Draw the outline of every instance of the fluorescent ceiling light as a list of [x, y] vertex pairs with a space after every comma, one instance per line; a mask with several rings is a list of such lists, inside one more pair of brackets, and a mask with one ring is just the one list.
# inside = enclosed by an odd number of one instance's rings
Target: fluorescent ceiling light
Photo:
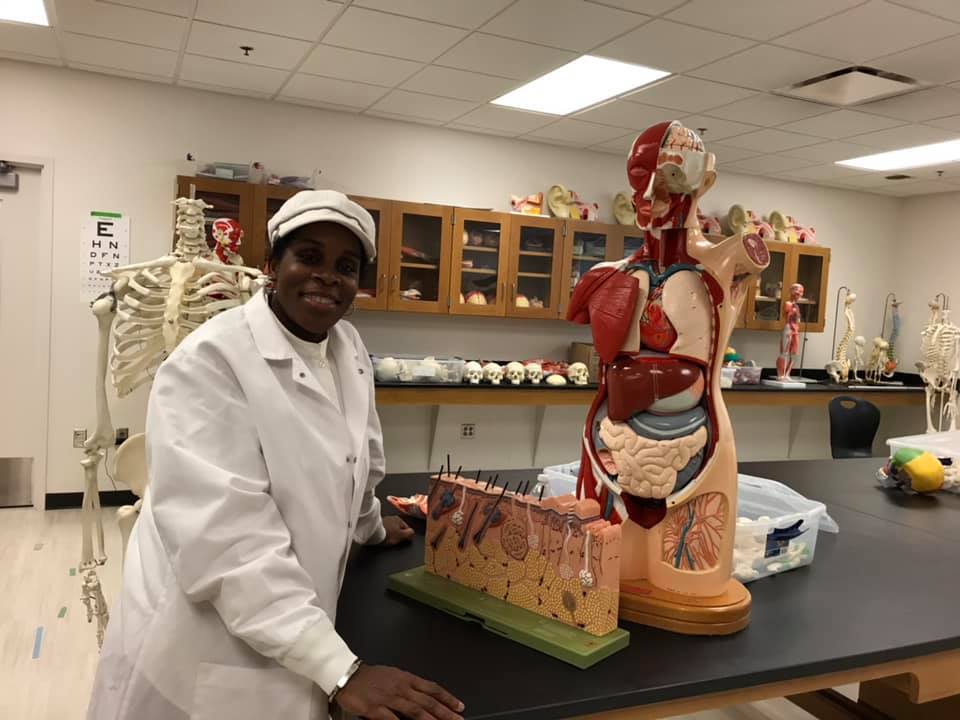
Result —
[[671, 73], [648, 67], [585, 55], [522, 86], [492, 101], [493, 104], [555, 115], [565, 115], [635, 89], [665, 77]]
[[881, 171], [905, 169], [950, 163], [960, 160], [960, 140], [954, 140], [854, 158], [835, 162], [839, 165], [867, 170]]
[[43, 0], [0, 0], [0, 21], [9, 21], [36, 25], [49, 26], [49, 22]]

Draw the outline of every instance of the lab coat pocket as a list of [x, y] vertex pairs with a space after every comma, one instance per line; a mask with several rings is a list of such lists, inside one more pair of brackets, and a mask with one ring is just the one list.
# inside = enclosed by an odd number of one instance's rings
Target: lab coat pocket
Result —
[[311, 696], [312, 684], [310, 680], [283, 668], [257, 669], [201, 662], [198, 669], [191, 720], [262, 720], [266, 718], [282, 718], [286, 720], [309, 720], [311, 715]]

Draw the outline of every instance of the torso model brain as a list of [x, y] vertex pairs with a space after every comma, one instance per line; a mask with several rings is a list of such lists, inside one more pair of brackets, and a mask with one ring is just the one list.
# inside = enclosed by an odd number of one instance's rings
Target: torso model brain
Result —
[[698, 135], [674, 121], [651, 126], [636, 139], [626, 165], [637, 210], [637, 223], [644, 233], [644, 247], [626, 260], [594, 266], [576, 286], [567, 319], [590, 326], [600, 361], [600, 386], [586, 420], [578, 491], [581, 497], [599, 501], [603, 517], [623, 524], [621, 577], [625, 588], [634, 580], [644, 580], [659, 589], [701, 598], [723, 595], [730, 581], [736, 512], [737, 471], [732, 429], [719, 389], [722, 359], [751, 275], [757, 274], [769, 264], [769, 252], [758, 234], [741, 232], [715, 245], [702, 236], [697, 220], [697, 200], [716, 182], [715, 157], [706, 151]]

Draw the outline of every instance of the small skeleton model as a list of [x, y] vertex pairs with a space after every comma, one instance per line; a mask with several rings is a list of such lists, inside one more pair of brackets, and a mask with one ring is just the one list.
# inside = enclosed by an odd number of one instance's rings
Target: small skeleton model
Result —
[[799, 338], [801, 314], [799, 301], [803, 298], [804, 286], [798, 282], [790, 286], [790, 299], [784, 303], [784, 310], [785, 322], [780, 341], [779, 353], [777, 361], [777, 372], [778, 380], [785, 381], [791, 380], [794, 358], [799, 352]]
[[[929, 303], [931, 313], [927, 327], [922, 331], [921, 361], [916, 364], [926, 387], [927, 433], [945, 430], [956, 430], [958, 406], [957, 384], [960, 379], [960, 329], [949, 320], [949, 311], [936, 301]], [[945, 420], [949, 426], [944, 427]]]
[[[159, 365], [188, 334], [213, 315], [246, 302], [263, 284], [263, 275], [257, 269], [221, 263], [207, 246], [203, 210], [212, 207], [198, 199], [181, 198], [175, 201], [177, 242], [172, 254], [147, 262], [117, 268], [105, 273], [114, 280], [111, 290], [92, 303], [92, 310], [97, 319], [99, 331], [96, 395], [97, 424], [95, 431], [85, 444], [82, 465], [85, 478], [82, 518], [83, 537], [80, 567], [83, 579], [83, 599], [90, 621], [96, 616], [98, 643], [102, 643], [103, 632], [110, 617], [95, 568], [105, 563], [104, 535], [98, 493], [98, 467], [115, 440], [107, 399], [106, 384], [108, 374], [118, 396], [122, 398], [150, 381]], [[133, 512], [122, 513], [121, 534], [125, 545], [140, 505], [139, 500]], [[143, 435], [137, 435], [127, 441], [143, 443]], [[94, 553], [94, 527], [98, 549]]]
[[847, 328], [837, 347], [832, 361], [826, 367], [827, 372], [835, 382], [848, 383], [850, 370], [850, 361], [848, 357], [848, 348], [855, 331], [855, 318], [853, 310], [853, 305], [856, 300], [856, 293], [848, 292], [844, 300], [844, 314], [847, 324]]
[[892, 373], [888, 374], [886, 370], [889, 357], [888, 355], [889, 343], [880, 336], [874, 338], [873, 345], [873, 349], [871, 353], [869, 366], [866, 372], [866, 380], [872, 383], [879, 383], [884, 376], [889, 377]]
[[864, 370], [864, 350], [866, 343], [866, 339], [862, 336], [856, 336], [854, 339], [854, 357], [852, 370], [853, 370], [852, 380], [856, 383], [861, 381], [861, 379], [858, 375], [858, 373]]

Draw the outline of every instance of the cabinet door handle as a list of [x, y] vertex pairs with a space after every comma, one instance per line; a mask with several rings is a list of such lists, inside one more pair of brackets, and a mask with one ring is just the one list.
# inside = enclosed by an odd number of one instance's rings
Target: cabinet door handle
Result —
[[511, 296], [514, 301], [516, 300], [516, 283], [511, 283]]
[[390, 290], [395, 290], [397, 289], [397, 285], [398, 275], [394, 274], [391, 279], [391, 283]]
[[504, 298], [505, 301], [506, 299], [505, 286], [505, 282], [500, 282], [500, 297]]

